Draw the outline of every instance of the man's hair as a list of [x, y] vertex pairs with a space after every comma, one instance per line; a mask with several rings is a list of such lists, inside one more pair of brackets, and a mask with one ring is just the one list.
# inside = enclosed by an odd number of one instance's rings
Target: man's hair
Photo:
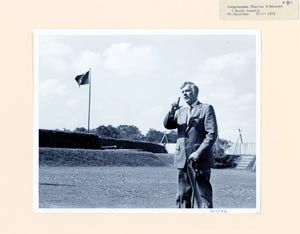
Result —
[[199, 91], [199, 90], [198, 86], [193, 83], [194, 82], [187, 81], [183, 83], [180, 87], [180, 89], [183, 89], [185, 86], [190, 85], [193, 90], [194, 93], [197, 98]]

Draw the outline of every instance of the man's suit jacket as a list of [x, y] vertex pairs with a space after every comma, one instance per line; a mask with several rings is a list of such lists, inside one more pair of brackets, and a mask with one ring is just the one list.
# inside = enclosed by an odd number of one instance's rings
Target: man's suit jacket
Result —
[[184, 168], [188, 158], [190, 154], [196, 151], [199, 153], [199, 159], [197, 162], [198, 167], [204, 169], [214, 167], [214, 160], [212, 152], [212, 147], [217, 137], [217, 123], [215, 114], [214, 109], [211, 105], [198, 102], [195, 106], [192, 115], [188, 120], [189, 107], [183, 107], [177, 110], [173, 116], [169, 111], [164, 120], [164, 126], [168, 129], [177, 129], [177, 133], [178, 135], [175, 153], [174, 162], [174, 166], [178, 168]]

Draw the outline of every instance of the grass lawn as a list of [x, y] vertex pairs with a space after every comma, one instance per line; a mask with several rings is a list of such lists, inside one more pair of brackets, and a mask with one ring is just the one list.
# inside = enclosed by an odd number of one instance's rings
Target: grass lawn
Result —
[[[112, 167], [104, 166], [94, 167], [88, 166], [84, 167], [76, 166], [40, 166], [39, 171], [39, 207], [42, 208], [176, 208], [175, 204], [176, 190], [176, 169], [170, 166], [160, 167]], [[256, 180], [254, 172], [229, 169], [213, 169], [211, 178], [214, 194], [214, 208], [255, 208], [256, 190], [255, 191]]]

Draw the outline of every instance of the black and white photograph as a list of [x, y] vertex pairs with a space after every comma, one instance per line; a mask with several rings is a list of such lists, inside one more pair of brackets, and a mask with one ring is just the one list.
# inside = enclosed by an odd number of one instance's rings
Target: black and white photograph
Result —
[[260, 213], [260, 80], [261, 42], [259, 30], [138, 30], [36, 30], [34, 34], [34, 62], [35, 120], [34, 201], [35, 210], [42, 212], [187, 212], [212, 213]]

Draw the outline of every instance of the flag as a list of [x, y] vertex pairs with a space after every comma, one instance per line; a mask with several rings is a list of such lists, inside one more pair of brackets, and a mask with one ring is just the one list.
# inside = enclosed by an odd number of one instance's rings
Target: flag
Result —
[[86, 73], [76, 76], [75, 79], [79, 86], [80, 88], [80, 85], [84, 85], [89, 84], [89, 71], [86, 72]]

